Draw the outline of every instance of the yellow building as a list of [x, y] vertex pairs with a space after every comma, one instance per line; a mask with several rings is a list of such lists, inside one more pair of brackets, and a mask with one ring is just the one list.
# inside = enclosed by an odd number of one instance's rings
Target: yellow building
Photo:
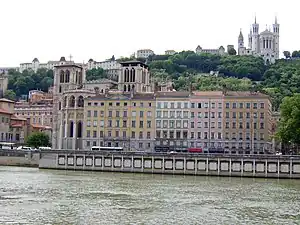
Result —
[[269, 96], [255, 92], [226, 92], [224, 95], [223, 130], [223, 135], [225, 142], [225, 149], [229, 149], [233, 154], [237, 153], [241, 154], [246, 153], [259, 154], [271, 150], [271, 140], [272, 128], [271, 111], [272, 107]]
[[138, 151], [141, 150], [151, 151], [154, 147], [155, 125], [154, 126], [155, 102], [154, 93], [129, 93], [125, 94], [121, 92], [117, 91], [101, 94], [99, 93], [92, 97], [85, 99], [84, 116], [84, 132], [83, 136], [84, 140], [84, 148], [88, 149], [92, 146], [122, 147], [126, 150]]

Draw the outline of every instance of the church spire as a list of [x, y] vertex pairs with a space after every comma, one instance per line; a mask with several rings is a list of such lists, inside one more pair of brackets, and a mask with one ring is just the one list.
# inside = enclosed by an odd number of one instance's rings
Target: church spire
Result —
[[275, 17], [275, 24], [278, 24], [277, 19], [277, 14]]
[[254, 24], [257, 24], [256, 13], [255, 14], [255, 19]]

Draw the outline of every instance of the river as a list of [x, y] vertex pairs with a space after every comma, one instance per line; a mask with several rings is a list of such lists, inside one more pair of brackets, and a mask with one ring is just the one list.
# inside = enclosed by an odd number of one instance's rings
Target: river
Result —
[[59, 225], [72, 224], [92, 225], [97, 224], [156, 224], [226, 224], [230, 225], [255, 224], [300, 224], [300, 180], [253, 179], [249, 178], [231, 178], [160, 175], [118, 173], [41, 170], [33, 168], [9, 167], [0, 167], [0, 224], [55, 224]]

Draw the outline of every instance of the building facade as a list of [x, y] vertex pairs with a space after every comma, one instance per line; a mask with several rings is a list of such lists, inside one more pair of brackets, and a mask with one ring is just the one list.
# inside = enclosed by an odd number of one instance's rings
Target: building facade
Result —
[[263, 32], [259, 33], [259, 25], [256, 21], [256, 16], [255, 20], [251, 27], [248, 37], [248, 48], [245, 47], [244, 38], [241, 30], [238, 39], [238, 55], [250, 55], [259, 56], [263, 58], [266, 63], [275, 63], [275, 59], [279, 59], [279, 42], [280, 26], [276, 17], [273, 26], [272, 24], [272, 29], [267, 27]]
[[260, 93], [244, 92], [227, 92], [224, 96], [224, 113], [223, 122], [224, 126], [223, 130], [223, 134], [225, 141], [225, 149], [229, 150], [233, 153], [248, 153], [256, 154], [265, 152], [271, 150], [272, 118], [271, 108], [272, 109], [270, 100], [268, 96]]
[[189, 135], [190, 105], [190, 92], [156, 92], [156, 114], [155, 118], [156, 120], [156, 138], [155, 151], [187, 151], [189, 139]]
[[154, 51], [150, 49], [141, 49], [137, 51], [137, 58], [147, 58], [151, 55], [154, 55]]
[[224, 55], [225, 53], [225, 48], [222, 46], [221, 46], [217, 49], [204, 49], [199, 45], [198, 45], [195, 51], [197, 54], [206, 53], [220, 55]]
[[94, 97], [87, 98], [85, 102], [84, 126], [85, 134], [84, 132], [85, 148], [88, 149], [92, 146], [123, 147], [124, 150], [139, 151], [152, 151], [154, 144], [155, 126], [154, 122], [155, 104], [155, 99], [153, 93], [135, 93], [125, 94], [119, 91], [114, 92], [110, 92], [96, 94]]
[[191, 95], [190, 100], [190, 138], [190, 148], [200, 148], [206, 151], [224, 148], [223, 139], [223, 93], [219, 91], [211, 92], [195, 92]]

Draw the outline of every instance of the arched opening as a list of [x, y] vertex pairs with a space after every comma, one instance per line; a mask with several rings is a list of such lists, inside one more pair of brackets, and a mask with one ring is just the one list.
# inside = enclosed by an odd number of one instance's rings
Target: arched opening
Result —
[[80, 107], [84, 107], [84, 100], [83, 96], [79, 96], [77, 106]]
[[147, 87], [143, 86], [143, 92], [146, 92], [146, 88]]
[[63, 107], [66, 107], [67, 105], [67, 96], [64, 97]]
[[75, 97], [73, 96], [71, 96], [69, 102], [69, 107], [75, 107]]
[[132, 91], [136, 90], [135, 89], [135, 85], [132, 85]]
[[58, 107], [60, 111], [61, 109], [61, 102], [59, 102]]
[[78, 71], [76, 71], [76, 75], [75, 79], [76, 79], [75, 81], [77, 84], [78, 80]]
[[128, 68], [126, 68], [124, 74], [124, 82], [128, 82], [129, 80], [129, 72]]
[[70, 122], [69, 133], [69, 137], [73, 137], [74, 135], [73, 129], [74, 127], [74, 122], [72, 121]]
[[133, 80], [133, 72], [134, 71], [130, 70], [130, 78], [129, 82], [132, 82]]
[[62, 91], [62, 87], [60, 85], [59, 87], [59, 93], [63, 92]]
[[70, 71], [68, 70], [66, 70], [66, 77], [65, 82], [68, 83], [70, 82]]
[[82, 138], [82, 123], [80, 120], [77, 125], [77, 136], [78, 138]]
[[101, 89], [101, 93], [104, 93], [104, 91], [105, 90]]
[[79, 72], [78, 84], [82, 84], [82, 72]]
[[63, 70], [61, 70], [60, 73], [60, 83], [64, 83], [65, 79], [64, 80], [64, 75], [65, 75]]
[[124, 92], [128, 91], [126, 89], [126, 85], [124, 85]]
[[135, 69], [133, 67], [132, 71], [133, 77], [133, 81], [131, 82], [135, 82]]
[[128, 84], [128, 92], [130, 92], [131, 88], [130, 84], [129, 86]]

